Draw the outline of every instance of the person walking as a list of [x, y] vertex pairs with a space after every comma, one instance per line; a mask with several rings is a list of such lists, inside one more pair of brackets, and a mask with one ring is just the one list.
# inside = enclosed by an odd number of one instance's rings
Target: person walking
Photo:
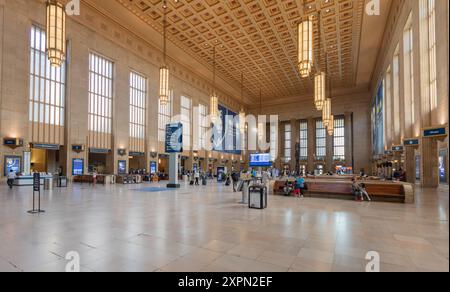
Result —
[[14, 184], [14, 182], [16, 178], [16, 173], [12, 170], [11, 169], [9, 174], [8, 172], [7, 179], [7, 183], [10, 189], [12, 189]]
[[196, 171], [194, 175], [195, 181], [195, 186], [199, 186], [199, 183], [200, 175], [199, 171]]
[[97, 181], [97, 175], [96, 171], [94, 171], [92, 176], [93, 180], [93, 187], [96, 187]]
[[233, 192], [237, 192], [237, 189], [238, 183], [240, 179], [238, 172], [234, 171], [231, 176], [233, 184]]

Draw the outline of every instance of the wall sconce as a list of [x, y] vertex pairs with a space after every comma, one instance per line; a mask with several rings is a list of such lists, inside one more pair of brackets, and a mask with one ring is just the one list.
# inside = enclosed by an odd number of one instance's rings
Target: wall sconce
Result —
[[125, 149], [118, 149], [117, 153], [118, 153], [119, 156], [125, 156], [127, 152], [127, 150]]
[[153, 159], [157, 157], [158, 155], [158, 153], [153, 151], [151, 152], [150, 153], [151, 158], [153, 158]]

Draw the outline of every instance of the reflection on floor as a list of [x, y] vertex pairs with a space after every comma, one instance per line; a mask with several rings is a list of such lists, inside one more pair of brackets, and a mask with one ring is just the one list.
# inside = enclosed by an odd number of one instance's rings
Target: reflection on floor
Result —
[[362, 203], [329, 199], [270, 197], [268, 209], [263, 211], [250, 209], [236, 203], [240, 198], [240, 194], [233, 194], [230, 188], [212, 184], [206, 187], [185, 187], [176, 192], [140, 192], [135, 189], [153, 187], [165, 187], [157, 184], [129, 185], [98, 186], [94, 189], [87, 185], [76, 185], [67, 189], [57, 189], [43, 196], [43, 208], [48, 212], [42, 215], [29, 215], [26, 211], [31, 208], [31, 188], [8, 190], [4, 185], [0, 186], [0, 271], [64, 271], [66, 264], [65, 255], [71, 251], [79, 252], [83, 271], [327, 271], [365, 271], [367, 251], [376, 251], [380, 253], [382, 271], [449, 271], [449, 212], [448, 187], [442, 187], [438, 190], [417, 190], [417, 200], [415, 205], [408, 205], [384, 203]]

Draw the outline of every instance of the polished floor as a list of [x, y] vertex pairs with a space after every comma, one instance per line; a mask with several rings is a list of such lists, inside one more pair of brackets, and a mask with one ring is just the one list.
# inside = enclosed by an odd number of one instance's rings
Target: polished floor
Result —
[[288, 271], [296, 272], [365, 271], [367, 251], [375, 251], [380, 254], [381, 271], [449, 271], [449, 202], [448, 185], [435, 190], [417, 188], [417, 199], [414, 205], [386, 203], [362, 203], [329, 199], [269, 197], [269, 208], [263, 211], [250, 209], [237, 203], [240, 194], [233, 194], [230, 188], [212, 183], [206, 187], [185, 186], [179, 191], [157, 191], [164, 185], [150, 184], [124, 186], [120, 185], [101, 186], [75, 185], [66, 189], [56, 189], [43, 195], [42, 206], [47, 212], [41, 215], [30, 215], [26, 213], [31, 207], [31, 188], [17, 188], [12, 191], [0, 185], [0, 271], [64, 271], [66, 264], [65, 255], [71, 251], [79, 252], [82, 271], [215, 271], [228, 272], [265, 271], [269, 272]]

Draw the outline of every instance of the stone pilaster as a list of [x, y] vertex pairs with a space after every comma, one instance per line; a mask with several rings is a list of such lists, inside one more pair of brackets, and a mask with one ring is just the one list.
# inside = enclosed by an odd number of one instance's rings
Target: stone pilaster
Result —
[[404, 164], [406, 175], [407, 182], [410, 183], [414, 184], [416, 181], [416, 166], [415, 151], [415, 147], [405, 147], [405, 164]]
[[324, 171], [329, 172], [331, 171], [334, 172], [333, 165], [334, 160], [333, 159], [333, 136], [328, 135], [328, 131], [327, 133], [326, 144], [326, 160], [325, 158], [326, 165]]
[[347, 112], [346, 112], [344, 117], [345, 121], [345, 154], [346, 166], [349, 167], [353, 167], [354, 169], [354, 165], [353, 144], [353, 113]]
[[316, 149], [316, 126], [315, 119], [313, 118], [308, 118], [308, 162], [307, 171], [310, 172], [314, 172], [314, 160]]
[[290, 160], [291, 170], [296, 170], [296, 146], [299, 141], [299, 122], [296, 120], [294, 119], [290, 121], [291, 127], [291, 162]]
[[423, 138], [421, 145], [421, 183], [422, 187], [434, 188], [439, 186], [439, 172], [438, 168], [439, 166], [438, 147], [438, 143], [436, 139], [430, 138]]

